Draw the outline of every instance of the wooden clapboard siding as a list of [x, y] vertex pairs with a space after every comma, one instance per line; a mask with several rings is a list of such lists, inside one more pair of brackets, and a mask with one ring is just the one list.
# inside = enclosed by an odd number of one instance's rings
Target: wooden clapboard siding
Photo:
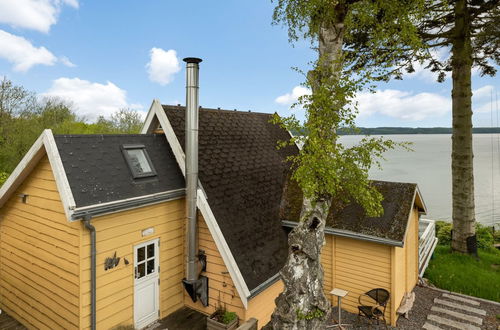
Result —
[[[333, 270], [333, 287], [340, 288], [349, 291], [348, 295], [342, 299], [342, 308], [357, 315], [358, 297], [371, 289], [379, 287], [391, 291], [391, 247], [375, 243], [347, 238], [339, 237], [335, 237], [332, 241], [334, 256], [334, 260], [335, 266]], [[392, 306], [391, 300], [387, 306], [386, 317], [390, 322], [390, 313]], [[336, 304], [336, 299], [332, 299], [335, 306]]]
[[331, 299], [330, 291], [333, 289], [333, 245], [334, 236], [326, 234], [325, 237], [325, 244], [321, 251], [321, 262], [323, 267], [324, 275], [323, 286], [325, 294], [328, 299]]
[[[76, 223], [69, 223], [66, 218], [49, 161], [45, 155], [39, 162], [1, 210], [0, 219], [0, 308], [5, 310], [28, 328], [75, 329], [80, 328], [80, 293], [79, 284], [80, 262], [79, 252], [80, 238], [80, 225]], [[22, 193], [29, 195], [25, 204], [18, 195]]]
[[245, 320], [252, 318], [256, 318], [258, 321], [258, 325], [259, 329], [266, 325], [270, 320], [275, 307], [275, 300], [278, 296], [283, 290], [284, 286], [281, 279], [271, 285], [261, 292], [256, 296], [249, 300], [247, 309], [245, 315]]
[[[162, 203], [94, 218], [92, 222], [96, 229], [97, 267], [96, 271], [97, 283], [97, 328], [107, 329], [120, 325], [134, 325], [134, 246], [141, 243], [159, 238], [160, 242], [159, 250], [160, 270], [160, 317], [164, 317], [183, 306], [182, 287], [181, 283], [183, 271], [183, 241], [184, 199]], [[81, 268], [81, 322], [82, 328], [86, 329], [90, 327], [90, 239], [89, 232], [83, 229], [82, 223]], [[104, 267], [105, 259], [113, 256], [115, 252], [117, 257], [121, 258], [118, 266], [105, 272]], [[148, 228], [154, 228], [154, 234], [142, 238], [142, 230]], [[129, 264], [125, 266], [124, 259], [128, 260]]]
[[411, 216], [411, 222], [408, 228], [407, 236], [406, 241], [407, 251], [407, 257], [406, 255], [408, 272], [407, 281], [407, 292], [412, 291], [418, 281], [418, 269], [419, 257], [418, 252], [419, 244], [418, 240], [419, 226], [419, 216], [417, 208], [413, 208]]
[[214, 312], [219, 305], [226, 307], [228, 311], [236, 312], [241, 321], [245, 321], [245, 309], [234, 284], [216, 245], [201, 214], [198, 218], [198, 233], [199, 249], [204, 250], [207, 256], [207, 269], [202, 275], [209, 277], [209, 306], [204, 307], [199, 300], [195, 304], [185, 291], [184, 295], [184, 301], [185, 305], [208, 315]]
[[398, 316], [396, 312], [401, 303], [405, 293], [411, 292], [415, 286], [418, 280], [418, 210], [413, 207], [409, 220], [404, 247], [394, 247], [394, 274], [393, 299], [395, 305], [392, 313], [395, 318]]
[[393, 247], [394, 251], [392, 255], [394, 260], [393, 267], [393, 284], [391, 292], [391, 296], [392, 300], [396, 306], [391, 312], [391, 319], [397, 318], [396, 311], [400, 304], [402, 298], [406, 290], [406, 278], [407, 274], [406, 263], [406, 246], [404, 247]]

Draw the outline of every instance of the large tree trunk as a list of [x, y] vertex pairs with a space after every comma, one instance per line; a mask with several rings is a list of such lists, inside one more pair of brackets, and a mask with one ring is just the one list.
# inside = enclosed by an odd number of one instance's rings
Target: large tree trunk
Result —
[[[331, 198], [326, 197], [313, 200], [304, 198], [299, 225], [288, 235], [289, 253], [285, 266], [280, 272], [281, 278], [284, 283], [284, 290], [276, 300], [276, 308], [272, 316], [271, 322], [274, 329], [302, 329], [307, 330], [324, 329], [326, 322], [330, 319], [331, 307], [329, 300], [325, 296], [323, 288], [323, 269], [321, 263], [321, 249], [325, 243], [324, 236], [324, 230], [331, 203]], [[341, 59], [344, 33], [344, 22], [346, 11], [346, 6], [342, 3], [335, 6], [335, 22], [322, 22], [318, 35], [318, 41], [319, 59], [317, 68], [308, 73], [308, 78], [314, 94], [319, 85], [322, 74], [336, 75], [341, 68], [340, 57]], [[324, 136], [332, 136], [326, 132]], [[332, 127], [325, 127], [327, 131]]]
[[273, 329], [311, 329], [323, 329], [325, 322], [329, 319], [331, 310], [330, 304], [323, 291], [323, 270], [321, 264], [321, 250], [324, 243], [324, 232], [325, 222], [330, 206], [330, 201], [320, 200], [314, 203], [306, 199], [302, 208], [300, 223], [289, 235], [289, 255], [286, 263], [280, 273], [284, 283], [284, 290], [276, 300], [276, 308], [272, 316], [272, 323]]
[[475, 242], [475, 214], [474, 191], [473, 162], [472, 127], [472, 108], [471, 104], [472, 90], [471, 84], [472, 52], [470, 29], [470, 17], [466, 0], [458, 0], [455, 4], [455, 33], [452, 45], [452, 81], [453, 85], [452, 94], [453, 131], [452, 138], [452, 189], [453, 209], [452, 213], [453, 221], [452, 248], [457, 252], [477, 254], [477, 249]]

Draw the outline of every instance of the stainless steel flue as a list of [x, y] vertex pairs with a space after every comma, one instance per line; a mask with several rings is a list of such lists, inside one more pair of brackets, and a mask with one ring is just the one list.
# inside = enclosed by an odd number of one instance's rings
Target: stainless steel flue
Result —
[[196, 281], [198, 277], [197, 262], [196, 258], [197, 252], [197, 202], [198, 174], [198, 114], [199, 68], [199, 64], [202, 60], [198, 58], [190, 58], [183, 59], [186, 63], [186, 111], [185, 132], [186, 136], [185, 143], [185, 166], [186, 188], [186, 200], [187, 228], [186, 239], [187, 237], [187, 249], [186, 253], [187, 257], [186, 278], [187, 281]]

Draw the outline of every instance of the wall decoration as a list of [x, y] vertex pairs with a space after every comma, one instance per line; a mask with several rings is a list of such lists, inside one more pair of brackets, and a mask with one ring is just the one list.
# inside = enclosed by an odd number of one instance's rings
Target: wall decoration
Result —
[[111, 269], [119, 265], [120, 257], [117, 257], [115, 252], [113, 257], [111, 258], [106, 258], [104, 264], [104, 269], [106, 270]]

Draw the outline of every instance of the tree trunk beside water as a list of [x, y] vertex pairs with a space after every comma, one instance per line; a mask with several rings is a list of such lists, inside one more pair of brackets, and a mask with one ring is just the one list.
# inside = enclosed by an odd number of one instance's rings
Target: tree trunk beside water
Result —
[[452, 46], [452, 106], [453, 125], [452, 142], [452, 189], [453, 209], [452, 213], [453, 223], [452, 246], [453, 250], [465, 253], [477, 254], [477, 248], [475, 244], [475, 213], [474, 190], [473, 159], [472, 114], [472, 107], [471, 103], [472, 91], [471, 83], [472, 55], [470, 16], [466, 0], [458, 0], [455, 4], [455, 19], [454, 36]]

